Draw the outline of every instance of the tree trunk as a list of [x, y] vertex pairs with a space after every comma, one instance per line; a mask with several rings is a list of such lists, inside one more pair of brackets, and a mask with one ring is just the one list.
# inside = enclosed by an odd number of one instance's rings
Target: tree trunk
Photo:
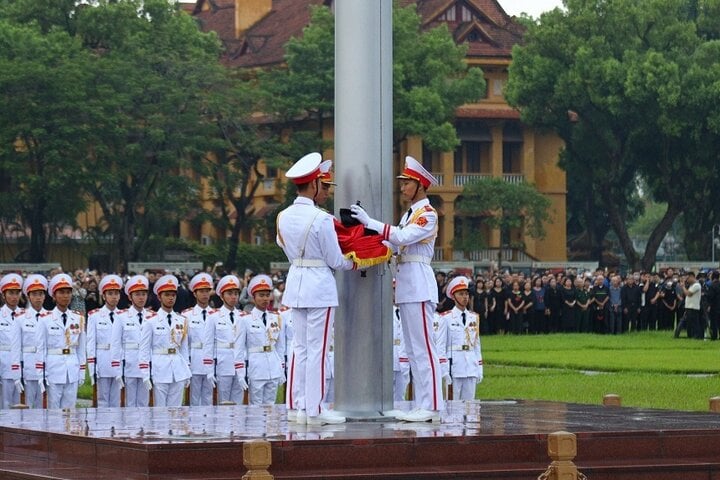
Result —
[[653, 230], [650, 236], [642, 259], [641, 268], [646, 271], [649, 271], [655, 263], [658, 249], [662, 241], [665, 237], [667, 233], [671, 228], [675, 220], [680, 215], [681, 210], [675, 202], [669, 201], [667, 209], [663, 217]]
[[44, 263], [46, 260], [46, 234], [44, 222], [44, 213], [45, 202], [41, 200], [35, 203], [33, 209], [30, 213], [30, 241], [29, 260], [34, 263]]
[[227, 272], [234, 270], [237, 265], [237, 252], [239, 244], [239, 237], [243, 226], [245, 222], [245, 214], [243, 208], [242, 215], [240, 209], [236, 205], [236, 218], [232, 228], [229, 240], [226, 264]]
[[[634, 247], [627, 230], [625, 219], [613, 201], [607, 202], [608, 208], [609, 221], [619, 240], [620, 244], [629, 266], [633, 270], [637, 270], [640, 266], [640, 258]], [[607, 199], [612, 194], [609, 188], [603, 192]]]

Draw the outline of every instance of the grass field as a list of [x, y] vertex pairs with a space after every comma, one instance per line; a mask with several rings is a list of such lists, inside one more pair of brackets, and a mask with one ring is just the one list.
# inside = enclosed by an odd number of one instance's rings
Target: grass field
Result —
[[720, 344], [716, 342], [672, 338], [671, 332], [648, 332], [615, 336], [587, 334], [564, 334], [533, 336], [487, 336], [482, 339], [485, 380], [478, 387], [478, 397], [482, 399], [532, 399], [599, 404], [604, 394], [613, 393], [620, 395], [624, 406], [686, 410], [707, 411], [709, 398], [720, 395]]
[[[531, 336], [487, 336], [482, 339], [485, 379], [477, 388], [479, 399], [526, 399], [549, 400], [577, 403], [600, 404], [605, 394], [614, 393], [621, 396], [623, 406], [628, 406], [695, 411], [708, 411], [710, 397], [720, 396], [720, 342], [690, 340], [685, 338], [673, 339], [671, 332], [647, 332], [614, 336], [587, 334], [562, 334]], [[80, 388], [79, 397], [91, 399], [92, 389], [88, 381]]]

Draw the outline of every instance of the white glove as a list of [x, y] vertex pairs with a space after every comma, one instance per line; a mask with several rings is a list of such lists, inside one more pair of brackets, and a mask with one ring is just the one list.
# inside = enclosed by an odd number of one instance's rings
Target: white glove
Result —
[[24, 387], [22, 382], [21, 379], [16, 379], [15, 382], [14, 382], [17, 388], [21, 393], [24, 392]]
[[150, 379], [145, 379], [144, 382], [143, 382], [146, 387], [148, 391], [151, 391], [153, 387], [152, 388], [152, 383]]
[[370, 221], [370, 218], [366, 211], [362, 207], [358, 205], [351, 205], [350, 208], [351, 212], [351, 216], [357, 220], [363, 225], [367, 226]]
[[210, 373], [211, 374], [207, 374], [207, 379], [211, 384], [213, 389], [216, 388], [217, 383], [214, 374]]
[[184, 388], [186, 388], [186, 389], [190, 387], [191, 380], [189, 379], [188, 379], [185, 381]]
[[125, 385], [122, 376], [118, 376], [117, 378], [116, 376], [116, 380], [120, 386], [121, 389], [125, 387]]
[[41, 380], [38, 382], [39, 386], [39, 390], [41, 394], [44, 394], [46, 390], [46, 386], [45, 384], [46, 382], [42, 380]]
[[443, 377], [444, 381], [445, 379], [446, 385], [452, 385], [452, 377], [448, 374], [447, 374]]
[[90, 375], [90, 380], [91, 386], [94, 386], [95, 384], [95, 377], [94, 375]]
[[240, 376], [238, 373], [237, 378], [237, 379], [241, 389], [244, 391], [248, 389], [248, 385], [244, 377], [245, 376]]

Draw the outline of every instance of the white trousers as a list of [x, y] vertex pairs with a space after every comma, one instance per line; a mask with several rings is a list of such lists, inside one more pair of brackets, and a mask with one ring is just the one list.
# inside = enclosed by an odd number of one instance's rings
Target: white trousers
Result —
[[193, 374], [191, 378], [190, 391], [190, 406], [207, 406], [212, 405], [213, 388], [212, 383], [208, 380], [206, 375], [201, 375]]
[[20, 391], [15, 384], [15, 380], [11, 379], [2, 379], [2, 404], [0, 408], [4, 409], [8, 409], [12, 407], [12, 405], [18, 404], [20, 401]]
[[313, 417], [320, 414], [321, 404], [325, 395], [325, 360], [327, 353], [329, 335], [333, 325], [335, 307], [324, 308], [293, 308], [293, 324], [295, 331], [293, 343], [293, 358], [288, 380], [288, 404], [297, 409], [306, 411], [308, 417]]
[[244, 390], [241, 388], [236, 375], [229, 375], [227, 376], [218, 376], [217, 379], [218, 399], [218, 403], [227, 401], [231, 401], [238, 405], [242, 405], [243, 403]]
[[78, 382], [72, 382], [70, 383], [58, 384], [50, 383], [47, 388], [48, 409], [67, 408], [76, 408]]
[[453, 395], [453, 400], [474, 400], [476, 393], [477, 377], [452, 377]]
[[113, 377], [99, 377], [96, 379], [97, 395], [97, 407], [120, 407], [120, 383]]
[[32, 409], [36, 409], [43, 408], [43, 396], [40, 391], [39, 380], [25, 380], [25, 402], [28, 407]]
[[420, 303], [404, 303], [398, 305], [402, 324], [406, 350], [409, 360], [413, 379], [414, 407], [434, 411], [444, 410], [444, 403], [442, 395], [440, 366], [434, 343], [432, 323], [435, 307], [433, 303], [428, 301]]
[[149, 391], [141, 378], [133, 377], [125, 378], [125, 407], [147, 407], [149, 404]]
[[277, 395], [278, 385], [281, 378], [270, 380], [257, 380], [249, 379], [249, 404], [254, 405], [270, 405], [275, 403]]
[[178, 407], [182, 406], [182, 402], [184, 389], [185, 381], [178, 381], [180, 382], [162, 383], [153, 383], [153, 407]]
[[405, 400], [408, 384], [409, 386], [409, 372], [401, 371], [394, 371], [394, 401], [401, 401]]

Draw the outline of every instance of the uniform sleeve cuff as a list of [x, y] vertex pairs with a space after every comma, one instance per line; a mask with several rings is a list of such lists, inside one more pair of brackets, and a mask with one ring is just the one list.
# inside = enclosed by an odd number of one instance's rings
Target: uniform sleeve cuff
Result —
[[367, 228], [368, 228], [377, 232], [382, 235], [385, 225], [383, 223], [373, 219], [370, 219], [368, 223]]

